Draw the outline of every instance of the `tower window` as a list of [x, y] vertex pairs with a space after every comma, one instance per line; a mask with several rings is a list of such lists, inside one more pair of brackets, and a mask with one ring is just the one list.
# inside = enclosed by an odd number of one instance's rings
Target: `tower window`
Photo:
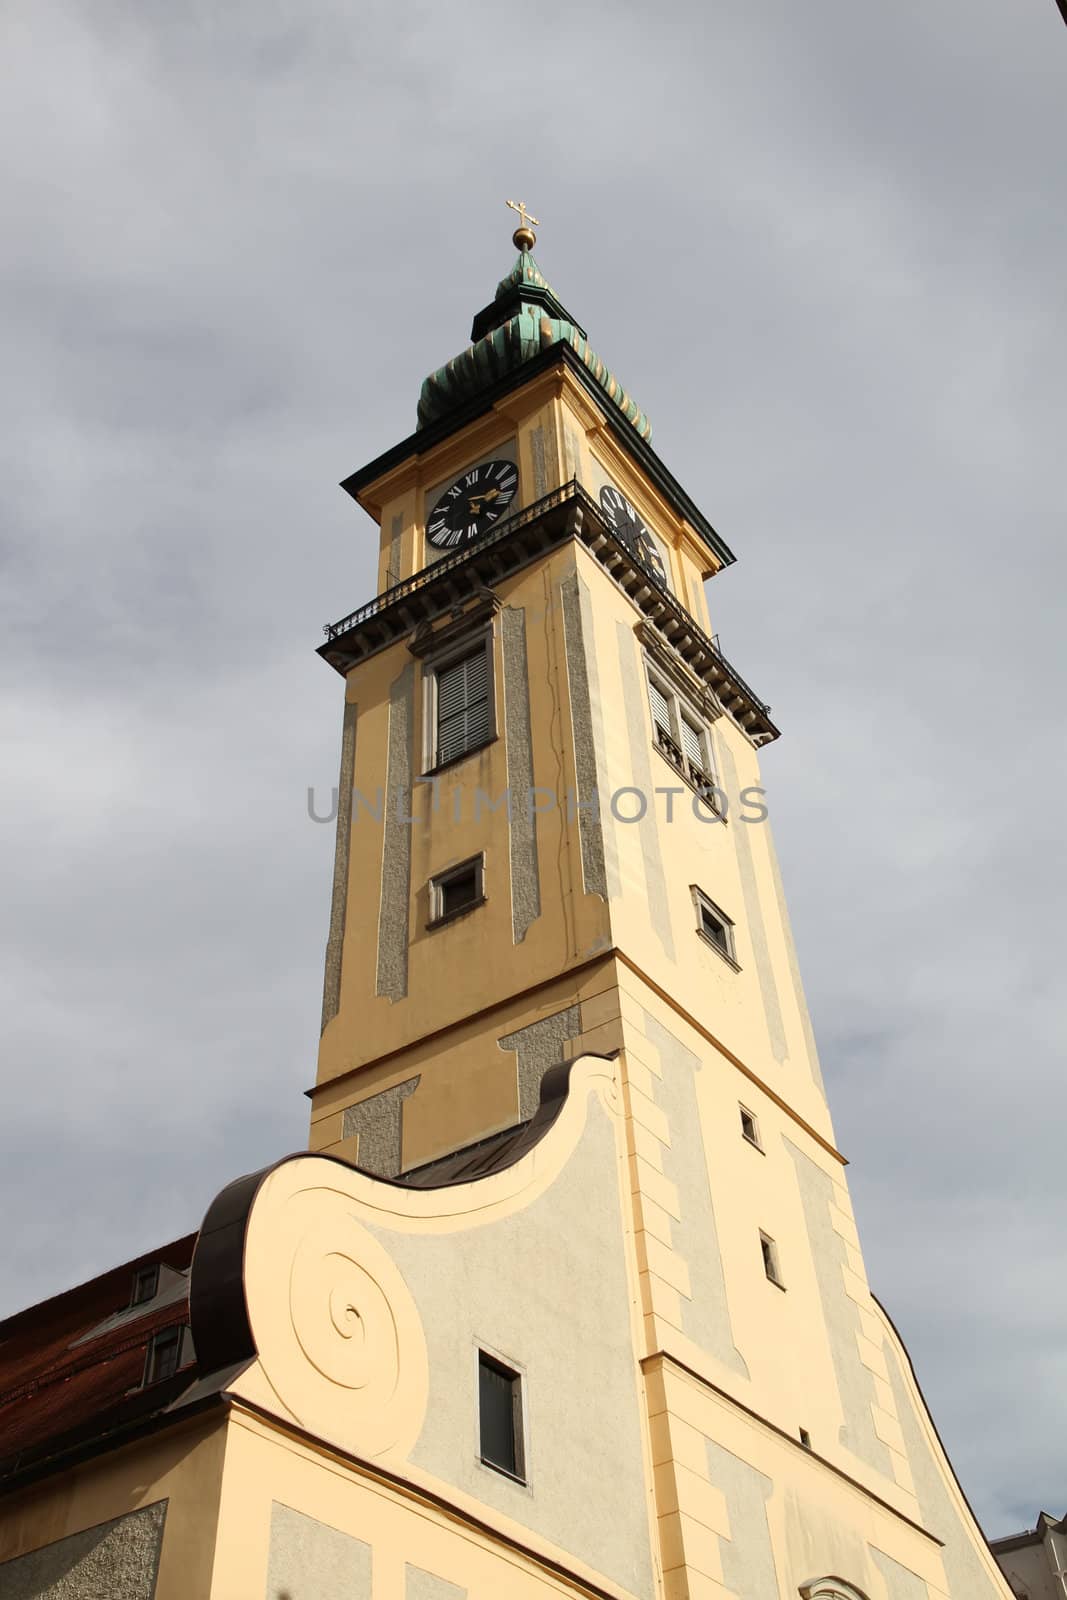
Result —
[[744, 1138], [759, 1150], [763, 1149], [759, 1134], [758, 1121], [755, 1115], [743, 1106], [739, 1106], [742, 1133]]
[[734, 922], [696, 886], [692, 886], [692, 890], [697, 917], [697, 933], [709, 943], [736, 969], [737, 965], [734, 937]]
[[799, 1430], [799, 1439], [802, 1446], [807, 1449], [811, 1449], [811, 1442], [810, 1433], [802, 1426]]
[[760, 1238], [762, 1257], [766, 1278], [777, 1286], [784, 1289], [784, 1284], [781, 1274], [776, 1243], [772, 1238], [761, 1231]]
[[712, 809], [719, 812], [722, 808], [716, 785], [711, 752], [710, 732], [703, 718], [670, 685], [666, 677], [649, 667], [647, 676], [654, 742], [661, 752]]
[[485, 899], [484, 886], [484, 855], [479, 855], [430, 878], [430, 922], [431, 926], [451, 919], [483, 903]]
[[521, 1377], [517, 1372], [480, 1350], [478, 1360], [479, 1392], [480, 1454], [482, 1462], [521, 1481], [526, 1481], [523, 1442]]
[[181, 1363], [183, 1338], [186, 1330], [184, 1325], [175, 1325], [155, 1332], [149, 1341], [143, 1382], [146, 1386], [169, 1378], [177, 1372]]
[[140, 1267], [134, 1271], [130, 1302], [131, 1307], [144, 1304], [152, 1300], [157, 1293], [159, 1278], [159, 1267], [158, 1262]]
[[487, 635], [477, 645], [460, 656], [434, 668], [432, 673], [433, 703], [432, 725], [433, 729], [432, 766], [444, 765], [488, 743], [494, 735], [492, 698], [491, 641]]

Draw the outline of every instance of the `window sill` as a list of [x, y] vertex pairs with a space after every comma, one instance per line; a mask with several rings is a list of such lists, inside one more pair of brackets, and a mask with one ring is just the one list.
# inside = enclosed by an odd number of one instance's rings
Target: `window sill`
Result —
[[787, 1292], [787, 1286], [782, 1282], [775, 1278], [767, 1277], [766, 1281], [773, 1286], [782, 1292]]
[[497, 741], [499, 735], [494, 733], [477, 745], [472, 746], [461, 753], [446, 760], [438, 762], [425, 768], [422, 776], [429, 777], [448, 770], [457, 766], [470, 757], [483, 751]]
[[742, 1131], [742, 1139], [746, 1142], [760, 1153], [765, 1155], [766, 1153], [762, 1145], [755, 1139], [746, 1133]]
[[467, 903], [446, 914], [428, 921], [425, 925], [426, 931], [433, 931], [457, 921], [486, 904], [488, 897], [483, 894], [478, 898]]
[[483, 1456], [479, 1456], [479, 1462], [486, 1468], [519, 1486], [525, 1488], [529, 1487], [528, 1481], [523, 1477]]
[[733, 971], [738, 972], [742, 970], [736, 959], [722, 949], [720, 945], [698, 927], [696, 931], [699, 939], [715, 952]]

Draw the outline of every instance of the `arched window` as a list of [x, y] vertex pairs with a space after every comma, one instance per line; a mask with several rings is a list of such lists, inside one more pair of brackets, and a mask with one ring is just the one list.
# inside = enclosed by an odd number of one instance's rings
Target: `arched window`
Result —
[[801, 1585], [799, 1592], [801, 1600], [867, 1600], [867, 1596], [850, 1584], [839, 1578], [830, 1576], [818, 1579]]

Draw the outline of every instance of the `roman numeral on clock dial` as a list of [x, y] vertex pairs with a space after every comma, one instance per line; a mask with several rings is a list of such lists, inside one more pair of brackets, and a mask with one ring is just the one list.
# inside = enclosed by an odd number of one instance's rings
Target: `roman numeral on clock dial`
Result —
[[429, 544], [439, 549], [461, 549], [482, 537], [505, 516], [518, 488], [517, 466], [509, 460], [495, 459], [479, 463], [463, 472], [441, 495], [427, 517], [426, 537]]

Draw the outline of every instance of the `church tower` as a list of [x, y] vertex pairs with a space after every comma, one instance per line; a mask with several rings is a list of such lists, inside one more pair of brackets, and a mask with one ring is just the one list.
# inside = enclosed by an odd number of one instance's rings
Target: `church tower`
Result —
[[378, 595], [330, 627], [320, 653], [344, 680], [336, 856], [310, 1148], [226, 1186], [195, 1233], [0, 1324], [0, 1594], [18, 1600], [667, 1600], [1011, 1600], [944, 1453], [902, 1343], [869, 1287], [798, 973], [760, 777], [760, 752], [779, 735], [768, 706], [717, 646], [703, 588], [734, 556], [649, 443], [650, 425], [542, 276], [521, 206], [517, 261], [473, 324], [470, 346], [423, 383], [415, 432], [344, 482], [380, 529]]
[[[524, 215], [515, 264], [473, 323], [470, 346], [422, 384], [416, 432], [343, 483], [380, 527], [379, 595], [329, 628], [320, 653], [345, 679], [336, 861], [310, 1147], [415, 1187], [488, 1175], [524, 1135], [566, 1063], [596, 1056], [612, 1074], [629, 1275], [625, 1327], [605, 1331], [632, 1339], [651, 1492], [649, 1563], [623, 1560], [642, 1495], [623, 1508], [623, 1479], [605, 1502], [601, 1574], [636, 1593], [681, 1595], [996, 1596], [1004, 1590], [943, 1454], [897, 1337], [870, 1293], [803, 992], [760, 778], [759, 751], [779, 736], [768, 706], [717, 646], [703, 588], [735, 556], [650, 445], [650, 424], [540, 273]], [[565, 1324], [613, 1314], [578, 1277], [561, 1285], [548, 1361], [524, 1323], [504, 1352], [502, 1368], [527, 1374], [531, 1409], [538, 1381], [564, 1388], [560, 1366], [576, 1359]], [[559, 1219], [561, 1234], [618, 1199], [590, 1188]], [[595, 1362], [573, 1403], [590, 1429], [603, 1423]], [[552, 1474], [550, 1437], [527, 1442]]]

